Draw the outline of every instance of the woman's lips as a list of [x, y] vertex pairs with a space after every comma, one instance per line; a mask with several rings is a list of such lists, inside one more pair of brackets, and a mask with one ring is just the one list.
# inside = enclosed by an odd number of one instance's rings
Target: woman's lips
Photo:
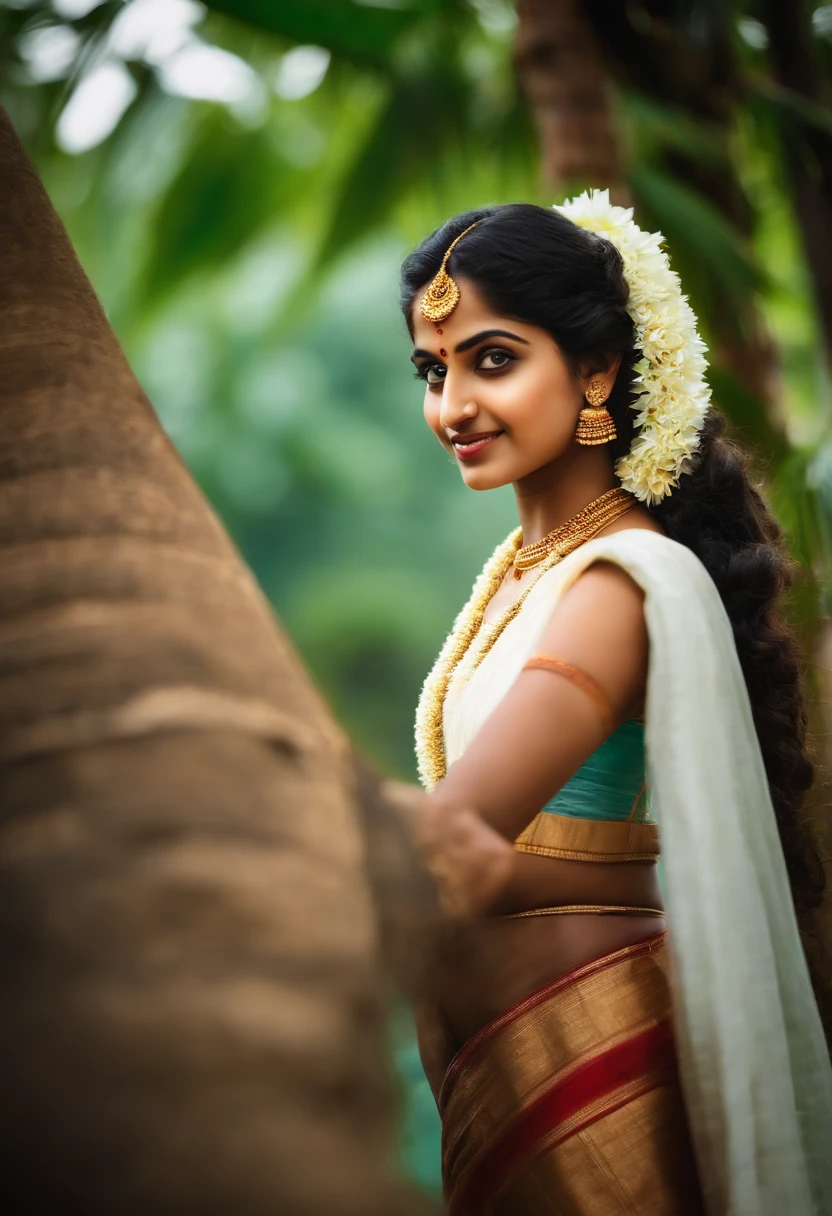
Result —
[[485, 434], [455, 437], [452, 441], [453, 448], [458, 459], [464, 461], [472, 460], [493, 443], [504, 432], [498, 431]]

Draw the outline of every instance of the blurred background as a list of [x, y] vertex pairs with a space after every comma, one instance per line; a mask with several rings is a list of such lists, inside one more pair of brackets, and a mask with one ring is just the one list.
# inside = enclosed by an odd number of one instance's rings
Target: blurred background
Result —
[[[198, 0], [0, 0], [0, 99], [29, 150], [132, 365], [169, 433], [265, 589], [338, 718], [367, 755], [386, 772], [413, 781], [412, 719], [420, 685], [485, 556], [514, 524], [513, 493], [470, 494], [425, 427], [397, 298], [398, 263], [419, 238], [453, 212], [492, 201], [553, 202], [589, 185], [608, 186], [643, 225], [662, 231], [711, 349], [714, 398], [754, 454], [757, 474], [784, 527], [799, 570], [790, 608], [809, 655], [814, 730], [823, 754], [832, 662], [828, 580], [832, 546], [832, 6], [791, 0], [653, 0], [610, 6], [603, 0]], [[429, 1188], [438, 1184], [438, 1125], [405, 1013], [391, 1027], [405, 1090], [403, 1157], [407, 1170]]]

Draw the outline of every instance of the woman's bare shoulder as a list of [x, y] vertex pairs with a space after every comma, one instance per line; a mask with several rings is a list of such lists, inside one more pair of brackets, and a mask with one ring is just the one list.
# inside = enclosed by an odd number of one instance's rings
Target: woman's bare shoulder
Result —
[[599, 559], [584, 569], [563, 594], [550, 619], [564, 623], [568, 620], [569, 626], [590, 639], [603, 624], [604, 631], [624, 642], [631, 629], [640, 630], [643, 613], [644, 590], [627, 570], [616, 562]]
[[646, 674], [648, 639], [644, 610], [644, 591], [625, 569], [613, 562], [599, 561], [587, 567], [565, 592], [553, 609], [541, 633], [539, 649], [545, 653], [554, 654], [575, 664], [595, 678], [617, 706], [631, 706]]

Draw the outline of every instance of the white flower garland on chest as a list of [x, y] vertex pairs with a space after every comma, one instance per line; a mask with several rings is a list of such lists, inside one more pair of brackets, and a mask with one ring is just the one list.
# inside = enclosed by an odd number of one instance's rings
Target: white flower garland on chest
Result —
[[[706, 347], [697, 330], [697, 319], [662, 246], [663, 234], [645, 232], [632, 221], [633, 210], [610, 204], [608, 190], [591, 190], [553, 208], [577, 225], [609, 240], [619, 250], [630, 295], [625, 307], [635, 326], [635, 345], [642, 353], [634, 368], [634, 401], [636, 433], [628, 453], [617, 460], [614, 471], [623, 487], [649, 506], [662, 500], [689, 469], [710, 404], [711, 392], [706, 379]], [[481, 625], [487, 605], [501, 583], [521, 540], [519, 528], [500, 544], [486, 564], [423, 686], [416, 717], [416, 751], [421, 782], [429, 789], [444, 777], [446, 769], [443, 715], [445, 695], [456, 670], [465, 657]], [[486, 635], [475, 660], [479, 663], [508, 623], [517, 615], [530, 587]], [[541, 568], [540, 574], [554, 562], [548, 560]]]

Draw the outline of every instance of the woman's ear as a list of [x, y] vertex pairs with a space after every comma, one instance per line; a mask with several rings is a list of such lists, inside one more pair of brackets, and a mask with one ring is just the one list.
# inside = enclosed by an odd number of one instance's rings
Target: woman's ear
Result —
[[622, 363], [623, 351], [614, 356], [602, 356], [591, 361], [587, 361], [581, 365], [580, 378], [585, 387], [592, 381], [601, 382], [609, 395]]

